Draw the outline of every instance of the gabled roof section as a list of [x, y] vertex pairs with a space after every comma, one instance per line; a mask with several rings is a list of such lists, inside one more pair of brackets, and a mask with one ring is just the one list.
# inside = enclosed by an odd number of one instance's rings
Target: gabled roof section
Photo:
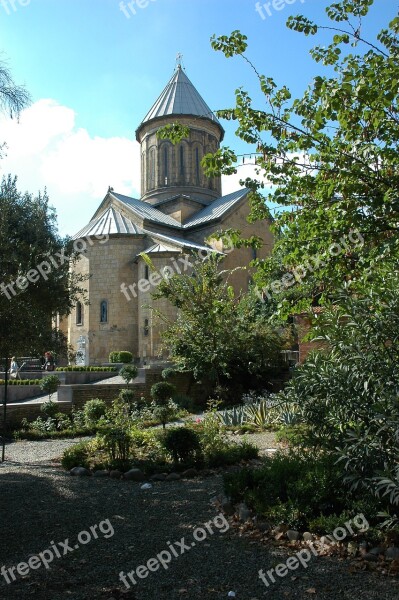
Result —
[[184, 223], [183, 228], [188, 229], [192, 227], [205, 224], [221, 218], [229, 211], [239, 204], [242, 199], [248, 194], [250, 190], [246, 188], [242, 189], [217, 199], [197, 213], [193, 215]]
[[[186, 248], [199, 251], [204, 251], [208, 252], [211, 251], [215, 251], [209, 246], [197, 244], [189, 240], [183, 238], [161, 234], [156, 233], [146, 230], [143, 231], [156, 241], [160, 240], [160, 243], [168, 244], [168, 243], [181, 248]], [[147, 253], [147, 250], [143, 251]]]
[[82, 237], [95, 236], [101, 236], [113, 234], [138, 234], [143, 235], [144, 231], [130, 220], [115, 209], [116, 208], [111, 206], [92, 220], [72, 238], [74, 239], [78, 239]]
[[138, 129], [145, 123], [154, 119], [172, 115], [186, 115], [206, 118], [216, 123], [224, 134], [224, 130], [217, 118], [198, 92], [179, 64], [172, 77], [160, 95], [143, 120]]
[[170, 216], [165, 214], [147, 203], [137, 199], [113, 192], [110, 192], [110, 196], [114, 198], [128, 207], [140, 217], [141, 219], [150, 221], [158, 224], [181, 229], [181, 224], [176, 220]]

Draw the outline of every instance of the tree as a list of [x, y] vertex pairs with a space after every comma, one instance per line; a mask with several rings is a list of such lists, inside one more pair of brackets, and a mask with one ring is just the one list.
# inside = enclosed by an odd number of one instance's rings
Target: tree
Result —
[[33, 355], [40, 354], [49, 349], [59, 351], [64, 341], [62, 334], [54, 332], [52, 325], [52, 317], [57, 314], [64, 315], [69, 313], [78, 295], [83, 293], [80, 284], [84, 278], [70, 273], [70, 267], [79, 257], [70, 239], [61, 239], [57, 232], [55, 211], [50, 206], [46, 192], [35, 197], [27, 192], [23, 194], [18, 191], [16, 179], [9, 176], [1, 181], [0, 188], [0, 356], [10, 355], [10, 350], [15, 355], [27, 353]]
[[[74, 264], [79, 257], [70, 239], [62, 239], [57, 232], [55, 211], [50, 207], [46, 192], [35, 197], [27, 192], [23, 194], [18, 191], [15, 178], [9, 176], [2, 180], [0, 187], [0, 359], [4, 360], [5, 373], [8, 369], [8, 358], [12, 355], [41, 355], [46, 351], [60, 352], [66, 350], [66, 340], [62, 332], [52, 329], [52, 319], [57, 313], [62, 316], [69, 313], [78, 296], [84, 293], [80, 284], [83, 278], [70, 272], [70, 266]], [[5, 386], [4, 415], [4, 428], [6, 420], [7, 376]], [[4, 435], [3, 437], [3, 461], [4, 459]]]
[[[16, 85], [12, 77], [10, 70], [4, 62], [0, 61], [0, 112], [7, 112], [11, 118], [19, 118], [21, 111], [29, 105], [31, 100], [29, 93], [24, 86], [20, 86]], [[5, 144], [0, 145], [0, 159], [2, 155], [1, 153], [4, 148]]]
[[[264, 106], [254, 106], [249, 94], [241, 87], [236, 92], [236, 107], [218, 112], [218, 116], [238, 123], [237, 136], [247, 142], [257, 146], [257, 168], [275, 187], [266, 198], [287, 208], [276, 217], [274, 224], [277, 239], [275, 251], [281, 258], [281, 265], [287, 274], [300, 265], [319, 263], [311, 275], [315, 294], [320, 300], [332, 294], [338, 282], [355, 280], [390, 258], [396, 266], [398, 258], [399, 199], [399, 111], [397, 91], [399, 83], [399, 16], [395, 17], [378, 35], [375, 43], [362, 38], [362, 22], [374, 0], [343, 0], [328, 7], [326, 11], [331, 23], [326, 26], [316, 25], [303, 16], [289, 17], [287, 26], [306, 35], [315, 35], [321, 30], [332, 31], [334, 35], [328, 47], [316, 47], [310, 52], [315, 61], [326, 68], [326, 73], [315, 76], [302, 98], [293, 99], [287, 86], [278, 87], [274, 80], [260, 73], [245, 55], [247, 37], [238, 31], [212, 40], [213, 49], [224, 52], [226, 57], [238, 56], [252, 67], [264, 96]], [[235, 154], [229, 148], [221, 148], [215, 155], [205, 157], [207, 175], [235, 172]], [[252, 191], [252, 219], [263, 218], [265, 211], [265, 200], [261, 193], [264, 183], [255, 177], [244, 182]], [[347, 244], [338, 256], [329, 255], [327, 260], [320, 260], [334, 244], [341, 244], [354, 230], [365, 239], [361, 249]], [[270, 283], [269, 264], [267, 260], [259, 264], [257, 284], [261, 287]], [[287, 312], [305, 308], [306, 302], [290, 301]], [[308, 305], [314, 301], [314, 296], [307, 299]]]
[[217, 386], [228, 384], [230, 388], [240, 390], [241, 386], [262, 384], [265, 388], [269, 377], [281, 364], [281, 352], [284, 342], [284, 335], [271, 327], [262, 316], [261, 302], [254, 297], [243, 295], [236, 297], [233, 288], [228, 284], [232, 272], [220, 268], [223, 256], [211, 255], [206, 261], [196, 263], [192, 273], [175, 275], [161, 282], [153, 298], [167, 298], [179, 311], [176, 321], [167, 321], [167, 327], [163, 335], [164, 343], [179, 369], [191, 371], [196, 379], [204, 379], [212, 382]]

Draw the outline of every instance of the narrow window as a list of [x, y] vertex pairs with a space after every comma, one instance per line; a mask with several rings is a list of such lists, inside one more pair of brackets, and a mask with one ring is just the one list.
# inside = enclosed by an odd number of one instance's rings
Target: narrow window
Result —
[[197, 184], [198, 182], [199, 184], [200, 174], [200, 166], [199, 155], [199, 151], [198, 146], [195, 150], [196, 171]]
[[180, 174], [183, 175], [184, 173], [184, 150], [183, 146], [180, 146]]
[[152, 189], [155, 187], [155, 150], [151, 148], [150, 153], [150, 175], [149, 188]]
[[100, 321], [101, 323], [105, 323], [108, 322], [108, 302], [105, 300], [104, 299], [101, 303], [100, 308]]
[[78, 301], [76, 304], [76, 325], [82, 325], [83, 323], [83, 311], [81, 302]]
[[165, 186], [168, 185], [168, 150], [166, 146], [164, 149], [164, 180]]
[[144, 320], [144, 336], [148, 336], [149, 332], [149, 319], [147, 318], [145, 319]]
[[144, 275], [144, 279], [148, 280], [149, 278], [149, 268], [146, 264], [145, 266]]

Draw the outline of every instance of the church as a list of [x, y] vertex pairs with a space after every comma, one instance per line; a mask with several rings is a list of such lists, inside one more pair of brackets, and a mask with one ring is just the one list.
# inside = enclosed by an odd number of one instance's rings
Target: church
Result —
[[[132, 352], [135, 359], [143, 364], [166, 356], [162, 346], [161, 332], [164, 324], [156, 319], [152, 308], [155, 304], [151, 295], [160, 279], [156, 274], [185, 272], [189, 261], [188, 256], [205, 257], [210, 249], [205, 240], [214, 232], [231, 228], [238, 229], [244, 237], [255, 235], [263, 239], [263, 247], [256, 251], [247, 248], [227, 249], [216, 243], [216, 250], [224, 253], [223, 268], [230, 269], [238, 266], [247, 267], [254, 257], [264, 258], [270, 253], [273, 242], [268, 221], [249, 223], [247, 219], [250, 211], [248, 200], [249, 190], [242, 188], [223, 197], [220, 177], [206, 177], [200, 164], [204, 155], [217, 151], [224, 136], [224, 129], [179, 64], [166, 86], [136, 130], [136, 137], [141, 149], [141, 198], [137, 199], [118, 193], [111, 187], [88, 224], [75, 235], [74, 239], [90, 240], [75, 267], [76, 271], [86, 276], [85, 284], [86, 300], [79, 301], [61, 327], [67, 335], [69, 344], [77, 351], [77, 363], [94, 365], [108, 362], [110, 352], [125, 350]], [[158, 129], [176, 122], [189, 128], [189, 136], [176, 145], [157, 136]], [[236, 271], [231, 278], [236, 291], [247, 290], [251, 272], [244, 268]], [[176, 318], [175, 309], [164, 299], [156, 301], [156, 308], [172, 320]], [[142, 257], [143, 252], [147, 255], [156, 269], [155, 274]]]

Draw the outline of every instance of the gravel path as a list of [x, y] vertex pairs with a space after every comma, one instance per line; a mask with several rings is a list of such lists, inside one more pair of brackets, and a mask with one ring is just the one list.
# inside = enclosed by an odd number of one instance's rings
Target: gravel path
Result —
[[[140, 490], [140, 484], [104, 478], [73, 478], [52, 461], [75, 440], [59, 440], [44, 442], [17, 442], [7, 446], [7, 455], [12, 460], [0, 466], [0, 514], [1, 518], [0, 565], [10, 568], [49, 548], [55, 542], [58, 552], [66, 555], [55, 558], [48, 570], [40, 565], [23, 577], [15, 571], [16, 581], [8, 584], [0, 574], [0, 600], [28, 599], [34, 596], [36, 600], [118, 600], [122, 598], [139, 600], [217, 600], [227, 598], [230, 590], [235, 591], [238, 600], [259, 600], [265, 598], [274, 600], [315, 598], [319, 600], [393, 600], [399, 598], [399, 581], [367, 573], [350, 574], [347, 562], [329, 558], [315, 557], [307, 569], [301, 568], [266, 588], [258, 577], [259, 569], [269, 570], [287, 557], [285, 550], [255, 541], [232, 528], [227, 529], [222, 518], [213, 522], [213, 534], [205, 533], [207, 539], [194, 541], [194, 530], [215, 518], [219, 513], [210, 502], [211, 498], [222, 491], [222, 479], [220, 475], [200, 479], [171, 482], [156, 482], [150, 490]], [[136, 583], [128, 589], [119, 579], [119, 573], [135, 570], [163, 551], [169, 552], [171, 562], [141, 579], [134, 574]], [[96, 525], [97, 540], [89, 528]], [[177, 556], [170, 553], [171, 543]]]

